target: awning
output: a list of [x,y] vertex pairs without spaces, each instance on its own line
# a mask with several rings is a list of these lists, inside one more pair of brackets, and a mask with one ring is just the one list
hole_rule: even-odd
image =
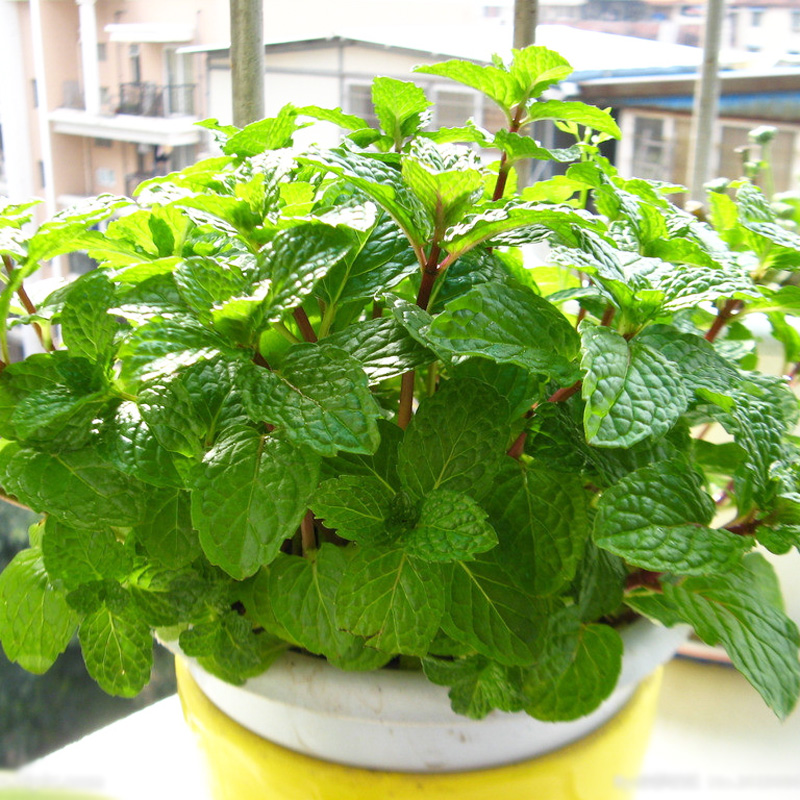
[[105,26],[104,31],[110,34],[110,41],[115,42],[138,43],[166,43],[189,42],[193,40],[195,35],[195,28],[193,24],[183,23],[128,23],[126,24],[110,24]]

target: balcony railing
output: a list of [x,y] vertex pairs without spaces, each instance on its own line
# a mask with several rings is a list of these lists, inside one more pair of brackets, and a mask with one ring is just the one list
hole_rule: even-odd
[[195,91],[195,84],[171,84],[162,86],[148,82],[137,82],[120,84],[119,100],[116,113],[152,117],[163,117],[175,114],[188,115],[193,115],[195,107],[194,99]]

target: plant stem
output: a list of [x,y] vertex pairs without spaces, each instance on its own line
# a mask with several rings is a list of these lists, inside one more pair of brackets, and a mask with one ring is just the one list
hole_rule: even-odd
[[[508,177],[512,164],[509,163],[507,154],[504,150],[501,155],[500,164],[498,175],[492,199],[494,201],[500,200],[504,194]],[[514,118],[509,128],[509,133],[517,133],[520,129],[522,120],[525,112],[525,102],[521,102],[516,110]]]
[[304,555],[313,550],[317,549],[317,544],[314,523],[314,518],[312,513],[309,509],[306,513],[300,525],[302,550]]
[[299,343],[301,340],[290,331],[283,322],[280,321],[273,323],[276,330],[280,333],[289,341],[294,344]]
[[616,309],[613,305],[608,305],[605,310],[600,322],[600,326],[609,327],[616,313]]
[[272,370],[269,364],[261,353],[257,350],[252,360],[256,365],[263,367],[269,370]]
[[424,266],[421,283],[416,302],[419,307],[423,309],[427,309],[430,299],[434,283],[439,272],[439,264],[438,262],[441,250],[438,244],[434,243],[432,245]]
[[730,320],[742,306],[742,301],[735,299],[729,299],[719,312],[711,327],[704,337],[708,342],[714,342],[721,330]]
[[645,569],[639,569],[627,576],[625,584],[626,592],[638,588],[648,588],[660,592],[661,588],[659,578],[663,573],[650,571]]
[[[439,244],[434,242],[431,247],[423,269],[422,278],[416,302],[420,308],[427,309],[439,270],[439,258],[441,251]],[[415,374],[413,370],[403,374],[401,382],[401,390],[397,424],[404,430],[411,419],[413,407],[413,395],[415,380]]]
[[428,396],[432,396],[436,391],[438,380],[438,365],[435,361],[429,365],[427,374],[426,387]]
[[30,507],[22,503],[18,500],[12,496],[7,494],[3,489],[0,489],[0,500],[16,507],[29,511],[34,511]]
[[293,316],[303,337],[306,342],[314,343],[318,341],[317,336],[305,311],[301,306],[299,306],[293,310]]
[[547,399],[548,402],[563,402],[580,390],[582,386],[582,381],[579,380],[571,386],[562,388],[558,390]]
[[378,319],[382,317],[384,308],[383,304],[377,301],[374,301],[371,316],[373,320]]
[[397,422],[398,426],[405,430],[411,420],[413,404],[413,394],[415,379],[415,375],[414,371],[410,371],[403,374],[401,381],[401,386],[400,403]]
[[[38,322],[33,322],[32,325],[43,347],[46,351],[51,352],[55,350],[51,337],[45,334],[41,326]],[[35,315],[37,310],[22,284],[20,284],[17,293],[24,308],[31,315]],[[9,278],[14,270],[13,260],[8,255],[3,255],[2,260]],[[4,353],[4,358],[8,360],[7,353]]]

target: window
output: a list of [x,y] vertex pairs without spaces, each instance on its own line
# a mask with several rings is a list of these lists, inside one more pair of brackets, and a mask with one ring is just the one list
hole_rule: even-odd
[[632,173],[642,178],[653,180],[670,180],[670,173],[669,144],[665,135],[665,121],[660,118],[637,116],[634,123],[633,156]]
[[800,32],[800,10],[793,10],[791,13],[791,30],[794,32]]
[[96,169],[96,184],[101,187],[108,188],[114,187],[116,184],[116,178],[114,169],[102,168]]
[[94,138],[94,146],[100,148],[112,148],[113,144],[112,140],[107,139],[103,138]]
[[351,84],[348,88],[348,106],[347,111],[365,120],[370,127],[378,127],[378,120],[373,107],[371,96],[371,86],[368,84]]
[[99,62],[105,62],[107,59],[107,44],[103,42],[97,43],[97,56]]
[[44,162],[42,159],[37,161],[38,166],[40,185],[43,189],[46,185]]
[[39,103],[38,98],[38,86],[35,78],[31,79],[32,99],[33,104],[33,108],[38,108]]
[[435,103],[433,124],[434,128],[462,126],[467,119],[476,115],[476,98],[474,94],[460,91],[446,90],[437,90],[432,97]]
[[751,12],[751,23],[752,27],[760,27],[762,23],[764,11],[761,9],[752,9]]

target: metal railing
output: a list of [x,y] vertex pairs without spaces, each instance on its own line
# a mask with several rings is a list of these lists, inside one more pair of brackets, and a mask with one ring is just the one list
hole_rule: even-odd
[[162,117],[174,114],[193,115],[195,106],[194,100],[195,90],[195,84],[171,84],[163,86],[148,82],[120,83],[119,101],[115,113],[152,117]]

